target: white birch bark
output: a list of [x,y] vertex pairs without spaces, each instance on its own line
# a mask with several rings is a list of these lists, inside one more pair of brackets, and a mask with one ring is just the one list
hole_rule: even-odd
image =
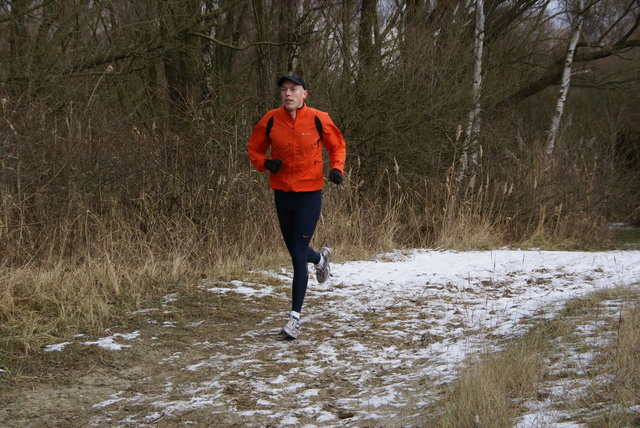
[[563,70],[559,94],[555,112],[548,133],[545,149],[545,170],[549,169],[553,156],[558,132],[563,114],[565,102],[570,88],[572,66],[577,44],[581,35],[584,18],[584,0],[578,0],[577,21],[573,30],[568,49]]
[[[474,33],[474,54],[475,60],[474,64],[473,85],[472,93],[473,99],[473,106],[469,113],[468,120],[461,158],[460,179],[469,172],[474,175],[478,165],[481,105],[482,85],[483,52],[484,44],[485,26],[484,5],[483,0],[476,0],[476,17]],[[473,188],[473,178],[469,184]]]

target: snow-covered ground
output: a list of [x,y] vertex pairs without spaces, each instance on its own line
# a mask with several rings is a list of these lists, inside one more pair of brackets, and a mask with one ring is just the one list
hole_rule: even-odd
[[[497,349],[497,338],[512,337],[528,327],[522,320],[537,316],[552,316],[567,300],[599,289],[640,283],[640,251],[592,252],[565,252],[507,250],[471,252],[412,250],[382,255],[373,260],[332,264],[332,278],[322,286],[311,278],[302,316],[302,334],[297,341],[276,340],[288,306],[288,287],[234,281],[223,285],[202,284],[208,292],[217,294],[238,293],[248,300],[272,296],[277,303],[269,316],[235,339],[194,343],[187,349],[180,349],[157,363],[180,371],[180,378],[167,377],[160,392],[146,394],[133,390],[114,390],[107,399],[90,404],[94,411],[105,409],[103,414],[92,419],[92,425],[150,424],[159,418],[180,417],[182,423],[197,423],[196,414],[214,415],[218,424],[242,421],[248,426],[427,426],[429,416],[420,412],[421,406],[435,401],[442,386],[454,380],[461,361],[473,354]],[[531,412],[519,421],[520,426],[579,426],[578,422],[560,424],[557,419],[568,415],[551,412],[548,401],[528,403]],[[136,332],[89,343],[123,352],[138,341],[149,340]],[[289,282],[290,270],[268,273]],[[126,419],[117,411],[129,405]],[[63,343],[48,350],[65,352]],[[197,350],[199,357],[185,357]],[[130,408],[154,409],[132,412]],[[611,305],[614,312],[621,308]]]

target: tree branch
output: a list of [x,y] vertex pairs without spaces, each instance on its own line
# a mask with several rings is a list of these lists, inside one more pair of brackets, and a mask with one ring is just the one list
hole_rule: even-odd
[[203,38],[223,47],[234,50],[241,51],[251,48],[251,47],[264,45],[271,46],[278,46],[295,45],[295,42],[270,42],[266,41],[262,42],[253,42],[248,44],[244,46],[237,46],[230,44],[224,42],[215,38],[201,33],[194,32],[190,32],[186,34]]
[[[47,0],[42,2],[35,5],[29,9],[23,12],[24,16],[39,9],[45,7],[49,4],[53,2],[53,0]],[[11,15],[8,16],[3,18],[0,18],[0,24],[11,21],[11,20],[15,18]]]
[[[544,75],[517,91],[506,99],[496,105],[497,108],[504,108],[518,103],[529,97],[538,93],[551,86],[559,84],[562,76],[564,57],[560,57],[552,64]],[[625,50],[640,47],[640,39],[627,40],[623,39],[612,46],[601,46],[599,50],[590,52],[576,52],[575,63],[583,63],[593,61],[611,56],[619,53]],[[582,44],[580,47],[594,47]]]

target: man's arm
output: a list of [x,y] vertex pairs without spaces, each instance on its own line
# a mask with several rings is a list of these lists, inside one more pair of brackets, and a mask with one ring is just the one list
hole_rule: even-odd
[[263,165],[267,159],[266,153],[270,146],[270,142],[266,133],[266,124],[268,120],[267,116],[265,116],[257,124],[247,145],[249,158],[251,163],[259,172],[263,172],[268,169]]
[[322,119],[323,129],[323,143],[325,147],[329,152],[329,156],[331,164],[331,169],[338,169],[342,175],[344,174],[344,170],[346,158],[346,143],[341,132],[333,122],[326,112]]

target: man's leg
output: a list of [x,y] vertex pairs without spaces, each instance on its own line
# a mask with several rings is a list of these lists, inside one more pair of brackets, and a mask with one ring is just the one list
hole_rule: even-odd
[[298,201],[293,217],[293,231],[291,241],[291,253],[294,270],[294,275],[292,289],[292,310],[300,314],[308,283],[308,279],[307,262],[317,263],[320,259],[320,255],[308,246],[314,233],[320,215],[322,195],[320,190],[317,192],[307,192],[298,194]]
[[308,282],[307,261],[316,263],[320,261],[320,255],[309,247],[309,243],[313,235],[320,214],[321,204],[321,191],[308,193],[291,193],[276,191],[275,202],[281,231],[291,257],[294,271],[292,286],[292,310],[284,327],[281,332],[285,337],[297,338],[300,332],[300,314],[306,291]]

